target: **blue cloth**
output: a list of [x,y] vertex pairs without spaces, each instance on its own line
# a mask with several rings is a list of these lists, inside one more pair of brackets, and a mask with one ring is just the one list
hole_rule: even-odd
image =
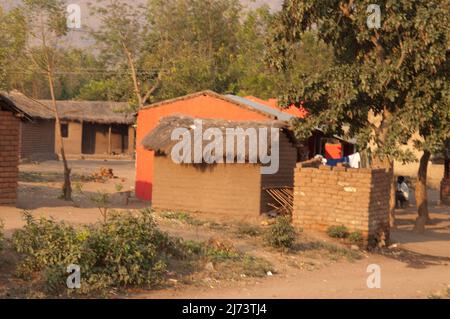
[[349,162],[348,157],[341,157],[343,158],[335,159],[327,159],[326,165],[331,166],[336,166],[338,162],[339,163],[347,163]]

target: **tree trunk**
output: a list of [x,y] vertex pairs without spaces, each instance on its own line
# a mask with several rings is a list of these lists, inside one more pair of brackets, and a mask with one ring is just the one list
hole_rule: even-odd
[[389,162],[388,167],[391,180],[390,187],[389,209],[389,218],[390,228],[395,228],[396,226],[395,216],[396,196],[396,181],[394,173],[394,162],[390,159]]
[[[390,186],[389,211],[389,223],[391,228],[396,228],[395,217],[396,193],[396,183],[394,171],[394,163],[393,159],[384,156],[380,158],[376,158],[380,165],[381,165],[387,169],[391,179]],[[389,125],[392,119],[392,115],[388,108],[384,107],[382,118],[380,125],[376,133],[377,133],[380,144],[380,146],[384,146],[386,142],[389,132]]]
[[429,151],[425,150],[420,160],[419,168],[416,183],[415,193],[416,203],[418,211],[418,216],[416,220],[414,231],[421,233],[425,232],[425,224],[429,221],[429,217],[427,195],[427,172],[428,164],[431,154]]
[[128,49],[126,45],[122,42],[123,49],[127,59],[129,67],[130,67],[131,76],[133,83],[134,90],[136,97],[138,101],[138,105],[139,109],[144,105],[145,101],[143,101],[143,99],[140,86],[138,79],[136,70],[133,58],[131,53]]
[[61,156],[63,161],[64,169],[64,182],[62,190],[63,192],[63,196],[64,200],[68,201],[72,201],[72,196],[71,198],[72,191],[70,175],[71,174],[71,170],[68,165],[65,154],[63,139],[61,132],[61,124],[56,105],[56,99],[54,91],[54,84],[52,72],[53,71],[49,70],[48,75],[49,86],[52,100],[52,105],[54,110],[55,116],[55,124],[57,128],[60,141],[60,148]]

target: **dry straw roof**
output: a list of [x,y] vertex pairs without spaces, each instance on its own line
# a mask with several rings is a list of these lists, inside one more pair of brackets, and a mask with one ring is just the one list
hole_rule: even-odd
[[[171,136],[173,131],[177,128],[187,128],[193,145],[194,142],[194,129],[196,128],[194,120],[198,120],[191,117],[179,115],[175,115],[162,118],[158,126],[145,136],[141,144],[145,149],[152,150],[161,155],[170,155],[173,148],[180,140],[172,140]],[[223,137],[223,142],[222,153],[223,158],[227,158],[226,141],[229,136],[226,129],[241,129],[245,130],[253,128],[256,129],[258,142],[259,146],[261,141],[258,133],[258,129],[263,128],[267,128],[267,152],[270,154],[272,146],[271,141],[271,128],[278,128],[282,132],[287,135],[292,143],[295,143],[295,139],[288,127],[288,123],[284,121],[271,120],[263,121],[234,121],[214,119],[202,119],[202,131],[203,133],[208,129],[215,128],[219,129]],[[235,158],[239,155],[243,155],[247,161],[249,156],[248,136],[245,139],[245,154],[238,154],[236,139],[234,143],[235,147],[234,150]],[[202,140],[203,150],[207,144],[212,142],[214,138],[211,140]],[[193,149],[191,149],[191,156],[194,154]]]
[[[57,108],[59,117],[63,120],[74,121],[82,121],[109,124],[134,124],[134,115],[123,111],[128,110],[128,103],[124,102],[94,101],[57,101]],[[41,100],[41,102],[49,107],[53,106],[51,100]]]
[[[61,120],[76,121],[82,121],[109,124],[134,124],[134,114],[127,112],[123,112],[129,108],[128,103],[124,102],[94,101],[57,101],[57,106],[58,114]],[[10,92],[0,92],[0,101],[2,101],[15,110],[30,119],[36,118],[41,119],[54,119],[55,117],[52,102],[51,100],[35,100],[15,90]]]
[[14,108],[17,112],[21,113],[29,118],[49,119],[53,119],[54,117],[52,109],[36,100],[30,98],[23,94],[15,90],[8,93],[4,92],[0,92],[0,99]]

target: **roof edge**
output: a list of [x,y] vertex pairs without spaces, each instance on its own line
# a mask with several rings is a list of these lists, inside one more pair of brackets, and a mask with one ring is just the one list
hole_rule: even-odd
[[204,95],[216,98],[230,103],[250,111],[261,114],[271,119],[275,120],[278,118],[272,114],[261,111],[227,97],[227,96],[217,93],[211,90],[205,90],[197,92],[178,97],[158,102],[148,105],[142,107],[139,111],[153,108],[176,102],[190,99],[198,97]]

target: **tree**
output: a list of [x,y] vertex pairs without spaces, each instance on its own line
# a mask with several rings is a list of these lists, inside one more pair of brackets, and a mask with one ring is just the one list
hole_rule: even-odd
[[[448,102],[440,92],[442,88],[441,77],[434,77],[445,69],[449,41],[448,0],[437,1],[385,0],[377,2],[381,10],[381,28],[372,28],[367,25],[368,15],[367,11],[372,1],[336,0],[327,1],[307,0],[286,0],[284,3],[278,33],[272,42],[269,63],[279,69],[285,68],[294,45],[299,42],[306,31],[311,30],[322,40],[333,48],[336,63],[322,74],[302,77],[301,85],[292,88],[285,94],[285,103],[299,103],[300,99],[305,99],[311,115],[302,125],[297,125],[297,134],[304,135],[314,126],[321,126],[326,130],[341,134],[347,133],[357,137],[360,145],[374,145],[377,158],[388,166],[393,175],[393,159],[408,161],[413,159],[412,153],[404,150],[400,146],[408,141],[416,128],[422,117],[424,110],[415,107],[425,102],[421,97],[425,93],[434,100],[432,104],[448,107]],[[394,221],[395,183],[392,177],[390,208],[391,226]],[[369,113],[379,118],[378,124],[370,120]],[[343,132],[343,123],[349,124],[349,132]],[[445,118],[437,117],[436,122],[445,121]],[[431,84],[424,87],[422,85],[425,80]],[[416,117],[408,116],[414,110]]]
[[138,64],[145,52],[144,47],[148,32],[148,25],[146,19],[146,8],[123,0],[101,0],[96,2],[96,5],[90,5],[92,12],[100,21],[99,27],[94,30],[91,30],[91,34],[100,47],[103,58],[109,62],[109,67],[113,70],[126,68],[132,82],[133,87],[135,103],[139,109],[146,104],[150,99],[152,95],[158,87],[161,74],[159,69],[145,71],[139,68]]
[[237,35],[240,25],[241,6],[238,0],[149,0],[148,18],[150,30],[146,48],[147,53],[142,62],[143,69],[150,69],[162,66],[164,71],[157,99],[165,99],[205,89],[209,89],[223,93],[233,90],[232,83],[236,83],[238,74],[231,66],[233,60],[236,56],[239,44]]
[[61,132],[61,125],[56,104],[55,83],[55,74],[61,55],[61,50],[58,46],[58,43],[67,32],[64,2],[59,0],[24,0],[22,11],[24,18],[21,28],[26,31],[27,39],[25,40],[26,46],[23,52],[26,59],[29,59],[33,64],[46,78],[50,92],[55,119],[55,123],[57,130],[57,134],[60,141],[60,150],[64,168],[64,173],[63,196],[66,201],[72,200],[71,196],[72,190],[70,178],[71,170],[66,159],[63,140]]
[[0,90],[9,90],[9,77],[17,65],[17,57],[23,49],[25,45],[26,34],[23,29],[17,27],[17,25],[22,25],[24,17],[21,11],[17,9],[14,9],[7,13],[4,12],[2,7],[0,4]]
[[[417,81],[418,87],[415,88],[416,96],[416,102],[415,107],[406,108],[402,117],[409,126],[413,127],[418,134],[418,138],[414,139],[414,144],[416,149],[422,152],[419,162],[419,166],[416,183],[415,191],[416,203],[418,210],[418,217],[416,221],[414,229],[418,232],[423,232],[426,224],[430,219],[428,209],[427,186],[427,170],[431,154],[446,154],[450,139],[450,85],[448,79],[448,74],[450,74],[450,54],[447,50],[447,59],[443,67],[432,73],[423,73],[418,75],[421,79]],[[432,81],[428,80],[431,78],[435,79]]]

